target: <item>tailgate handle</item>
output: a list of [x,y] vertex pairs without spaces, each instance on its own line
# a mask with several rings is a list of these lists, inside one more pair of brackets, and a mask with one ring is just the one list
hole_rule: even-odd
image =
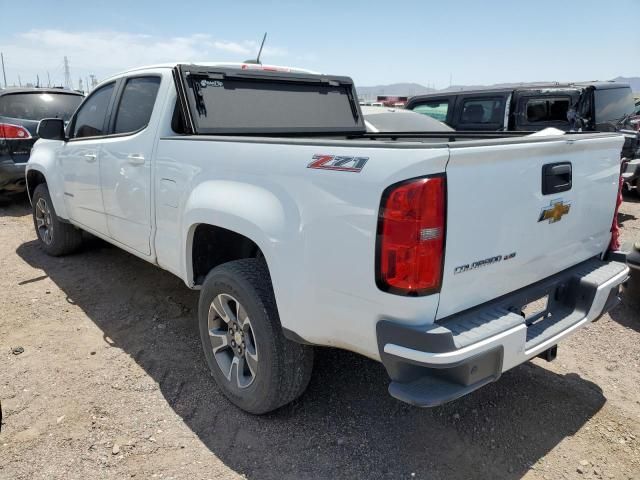
[[548,195],[570,190],[572,185],[572,166],[570,162],[558,162],[560,163],[547,164],[542,167],[542,195]]

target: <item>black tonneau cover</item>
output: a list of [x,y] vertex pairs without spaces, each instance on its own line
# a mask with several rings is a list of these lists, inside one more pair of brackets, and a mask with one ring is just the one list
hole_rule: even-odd
[[353,82],[349,77],[295,73],[257,69],[246,69],[189,65],[182,64],[173,68],[179,102],[187,133],[198,134],[242,135],[305,134],[328,134],[351,135],[364,134],[366,130],[357,99]]

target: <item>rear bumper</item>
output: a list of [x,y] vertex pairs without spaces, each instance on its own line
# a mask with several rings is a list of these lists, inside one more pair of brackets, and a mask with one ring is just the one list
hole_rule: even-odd
[[13,160],[0,157],[0,191],[16,191],[14,192],[22,191],[26,188],[25,175],[26,163],[14,163]]
[[[380,321],[377,325],[377,338],[381,359],[392,381],[388,389],[392,396],[414,405],[426,407],[439,405],[460,397],[490,382],[497,380],[503,372],[536,356],[552,347],[565,337],[588,323],[597,319],[617,304],[620,285],[628,278],[629,268],[624,262],[599,260],[595,258],[493,301],[422,327],[410,326],[391,320]],[[548,296],[546,311],[526,320],[521,313],[524,306],[544,296]]]

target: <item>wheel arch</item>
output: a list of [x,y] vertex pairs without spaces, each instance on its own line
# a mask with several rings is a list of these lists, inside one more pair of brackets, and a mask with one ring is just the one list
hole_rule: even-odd
[[249,258],[265,258],[262,250],[251,238],[229,229],[208,223],[199,223],[191,226],[188,236],[191,239],[189,243],[190,249],[187,254],[187,265],[190,266],[189,275],[193,285],[201,286],[208,272],[217,266],[231,261]]
[[28,196],[30,201],[32,201],[33,195],[35,190],[37,186],[43,183],[47,184],[46,178],[44,174],[40,171],[36,169],[31,169],[26,172],[26,180]]
[[[201,183],[194,188],[186,201],[182,218],[184,247],[183,268],[186,283],[190,286],[198,286],[198,276],[202,276],[202,271],[194,270],[194,246],[203,241],[202,235],[214,240],[217,238],[223,241],[222,245],[231,246],[233,256],[241,258],[249,258],[248,252],[259,254],[264,258],[275,286],[282,262],[278,262],[279,251],[285,249],[291,257],[295,254],[291,249],[296,242],[293,241],[299,231],[300,215],[293,201],[289,200],[286,192],[272,191],[254,184],[229,180],[209,180]],[[240,245],[235,244],[233,240],[239,241]],[[198,250],[195,250],[197,259]]]
[[52,202],[57,216],[64,220],[68,220],[69,217],[64,199],[64,185],[60,170],[56,168],[53,158],[52,160],[53,153],[45,149],[40,149],[36,146],[33,150],[26,168],[25,176],[29,198],[31,200],[35,189],[39,184],[43,183],[47,185]]

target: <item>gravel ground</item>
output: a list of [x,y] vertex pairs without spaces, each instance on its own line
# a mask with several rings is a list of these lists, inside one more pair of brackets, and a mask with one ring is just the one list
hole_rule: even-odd
[[[353,354],[329,349],[318,349],[312,382],[300,401],[260,418],[245,414],[228,403],[206,371],[195,322],[196,293],[188,290],[179,279],[103,242],[91,239],[81,253],[61,259],[47,257],[36,244],[28,203],[24,201],[0,208],[0,393],[4,417],[0,437],[0,479],[162,478],[166,479],[249,478],[254,479],[405,478],[409,479],[506,478],[548,479],[569,478],[640,479],[640,298],[627,297],[620,307],[560,345],[558,357],[552,364],[538,359],[507,372],[499,381],[447,406],[422,411],[394,400],[386,392],[388,381],[381,365]],[[640,202],[632,197],[623,206],[620,217],[625,240],[640,238]]]

